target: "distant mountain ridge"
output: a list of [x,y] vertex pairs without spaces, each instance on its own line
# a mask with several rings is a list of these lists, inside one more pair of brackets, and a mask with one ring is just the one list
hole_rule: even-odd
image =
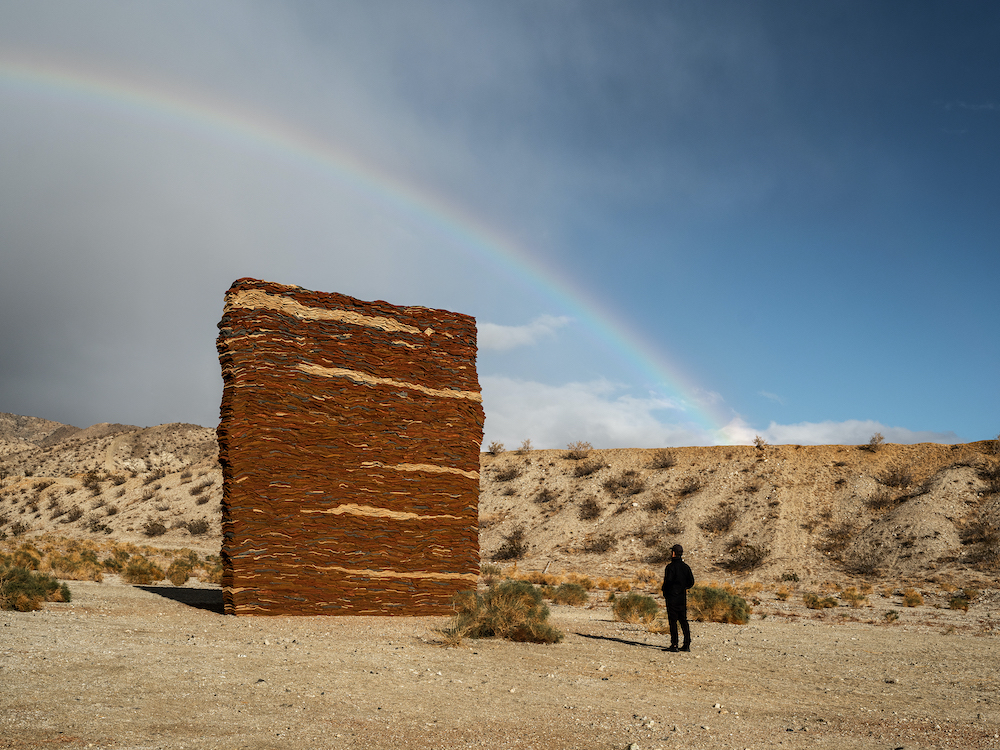
[[55,433],[59,432],[66,436],[77,432],[80,428],[40,418],[6,413],[0,413],[0,440],[11,441],[21,441],[38,444]]

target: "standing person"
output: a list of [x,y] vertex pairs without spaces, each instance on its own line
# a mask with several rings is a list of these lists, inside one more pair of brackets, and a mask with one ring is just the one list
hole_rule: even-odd
[[[665,600],[669,623],[671,639],[671,646],[666,650],[672,652],[685,651],[690,651],[691,638],[686,608],[686,593],[694,584],[694,578],[691,569],[682,559],[683,549],[680,544],[675,544],[671,549],[671,561],[665,568],[663,584],[661,590]],[[678,624],[684,635],[683,645],[678,649]]]

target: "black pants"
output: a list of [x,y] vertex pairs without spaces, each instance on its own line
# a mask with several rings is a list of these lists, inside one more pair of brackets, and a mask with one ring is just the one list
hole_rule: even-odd
[[689,646],[691,641],[690,630],[686,610],[686,604],[680,605],[668,605],[667,610],[671,639],[671,646],[678,647],[678,623],[684,637],[683,646]]

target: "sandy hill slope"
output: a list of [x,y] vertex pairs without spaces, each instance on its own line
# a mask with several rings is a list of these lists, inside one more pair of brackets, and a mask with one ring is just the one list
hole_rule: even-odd
[[[886,445],[875,451],[855,446],[690,447],[655,450],[539,450],[481,455],[480,538],[483,562],[517,563],[522,570],[578,571],[606,575],[662,566],[668,546],[680,542],[697,576],[703,579],[778,580],[784,576],[815,582],[863,577],[995,587],[1000,545],[1000,454],[995,440],[962,445]],[[220,545],[221,478],[214,431],[188,423],[147,427],[101,424],[79,430],[43,420],[0,414],[0,535],[10,541],[45,534],[138,542],[217,553]]]

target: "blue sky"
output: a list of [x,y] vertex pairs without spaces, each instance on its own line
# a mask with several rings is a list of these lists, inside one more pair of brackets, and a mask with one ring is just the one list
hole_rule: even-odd
[[556,448],[581,439],[603,448],[749,442],[758,434],[773,443],[864,443],[876,431],[892,442],[955,442],[993,438],[1000,430],[998,281],[1000,273],[1000,7],[994,3],[796,2],[283,2],[0,2],[0,410],[82,425],[105,421],[149,425],[179,420],[215,426],[222,386],[214,344],[224,291],[235,278],[250,276],[368,299],[451,309],[477,317],[488,441]]

